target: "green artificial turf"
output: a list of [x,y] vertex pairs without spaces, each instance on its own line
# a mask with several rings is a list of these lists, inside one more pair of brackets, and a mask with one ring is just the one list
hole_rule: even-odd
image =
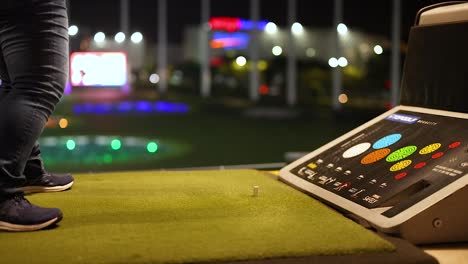
[[[223,171],[139,172],[128,172],[75,175],[76,181],[72,190],[60,193],[39,194],[28,196],[31,202],[44,206],[56,206],[63,210],[64,218],[57,228],[29,233],[0,233],[0,258],[2,263],[153,263],[170,262],[174,263],[253,259],[316,255],[355,254],[395,250],[393,245],[304,194],[257,171],[251,170],[227,170]],[[259,186],[259,196],[253,197],[253,186]]]

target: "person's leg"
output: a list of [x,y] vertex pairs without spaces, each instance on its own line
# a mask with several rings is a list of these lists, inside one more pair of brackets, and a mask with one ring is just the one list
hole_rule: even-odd
[[42,208],[29,204],[18,190],[25,180],[23,174],[26,163],[32,152],[34,145],[41,133],[48,118],[53,111],[61,96],[66,83],[68,68],[68,30],[66,9],[64,0],[7,0],[0,8],[0,48],[6,71],[5,81],[11,86],[10,90],[2,96],[0,104],[0,167],[0,229],[17,231],[34,230],[39,229],[61,220],[61,212],[57,209]]
[[[26,163],[25,168],[23,174],[26,178],[36,178],[47,173],[45,169],[43,160],[42,160],[40,147],[38,140],[34,145],[30,155]],[[5,98],[12,89],[10,79],[3,56],[2,50],[0,48],[0,105],[2,102],[3,98]]]
[[[0,172],[0,195],[3,193],[12,193],[16,191],[15,189],[10,189],[14,186],[17,186],[21,184],[25,183],[25,177],[21,174],[22,175],[10,176],[9,174]],[[9,77],[7,68],[4,60],[3,53],[0,46],[0,79],[2,80],[0,88],[0,104],[2,104],[3,100],[7,97],[12,88],[11,87],[10,79]],[[0,29],[2,28],[3,24],[0,24]],[[2,19],[1,22],[5,22]]]
[[[60,174],[48,172],[45,168],[41,153],[39,142],[36,142],[26,163],[23,175],[26,177],[23,186],[19,189],[27,193],[40,192],[55,192],[70,189],[74,182],[73,176],[70,174]],[[9,79],[6,66],[0,49],[0,79],[4,79],[0,86],[0,105],[2,100],[12,89]]]
[[38,177],[46,173],[45,167],[41,156],[41,152],[39,142],[36,142],[32,150],[24,169],[24,175],[28,178]]
[[0,179],[1,183],[17,184],[19,179],[23,179],[23,170],[36,142],[40,135],[48,118],[53,111],[61,96],[66,83],[68,66],[68,41],[67,20],[64,0],[23,0],[26,4],[25,8],[16,9],[8,15],[0,31],[0,46],[8,73],[9,81],[12,88],[1,100],[0,109],[0,168]]

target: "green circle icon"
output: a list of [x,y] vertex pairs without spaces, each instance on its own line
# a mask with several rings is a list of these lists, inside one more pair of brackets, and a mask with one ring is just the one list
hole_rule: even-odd
[[407,146],[402,148],[401,148],[391,153],[386,159],[387,162],[395,162],[403,159],[413,154],[417,149],[417,147],[415,146]]

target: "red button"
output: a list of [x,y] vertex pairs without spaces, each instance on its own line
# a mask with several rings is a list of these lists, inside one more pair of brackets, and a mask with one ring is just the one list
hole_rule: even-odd
[[436,159],[442,157],[444,154],[444,152],[439,152],[435,154],[433,156],[432,154],[432,159]]
[[448,147],[452,149],[457,147],[461,145],[461,143],[462,142],[458,141],[456,142],[455,142],[449,145]]
[[407,173],[405,172],[401,172],[403,173],[400,173],[393,177],[396,179],[397,180],[398,180],[407,176]]
[[417,164],[413,167],[416,169],[419,169],[424,167],[425,165],[426,167],[426,163],[424,162],[422,162]]

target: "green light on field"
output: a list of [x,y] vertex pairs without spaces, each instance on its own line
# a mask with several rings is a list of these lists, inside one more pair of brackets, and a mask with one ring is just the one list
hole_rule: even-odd
[[67,139],[66,146],[69,151],[70,149],[70,151],[75,149],[76,147],[76,142],[74,140],[70,139],[68,141]]
[[113,139],[111,143],[111,147],[113,150],[117,150],[121,148],[121,144],[122,145],[120,140],[118,139]]
[[155,153],[158,149],[158,145],[154,142],[149,142],[147,145],[147,151],[151,153]]
[[103,159],[104,163],[108,164],[113,162],[113,158],[111,154],[105,154],[103,157]]

